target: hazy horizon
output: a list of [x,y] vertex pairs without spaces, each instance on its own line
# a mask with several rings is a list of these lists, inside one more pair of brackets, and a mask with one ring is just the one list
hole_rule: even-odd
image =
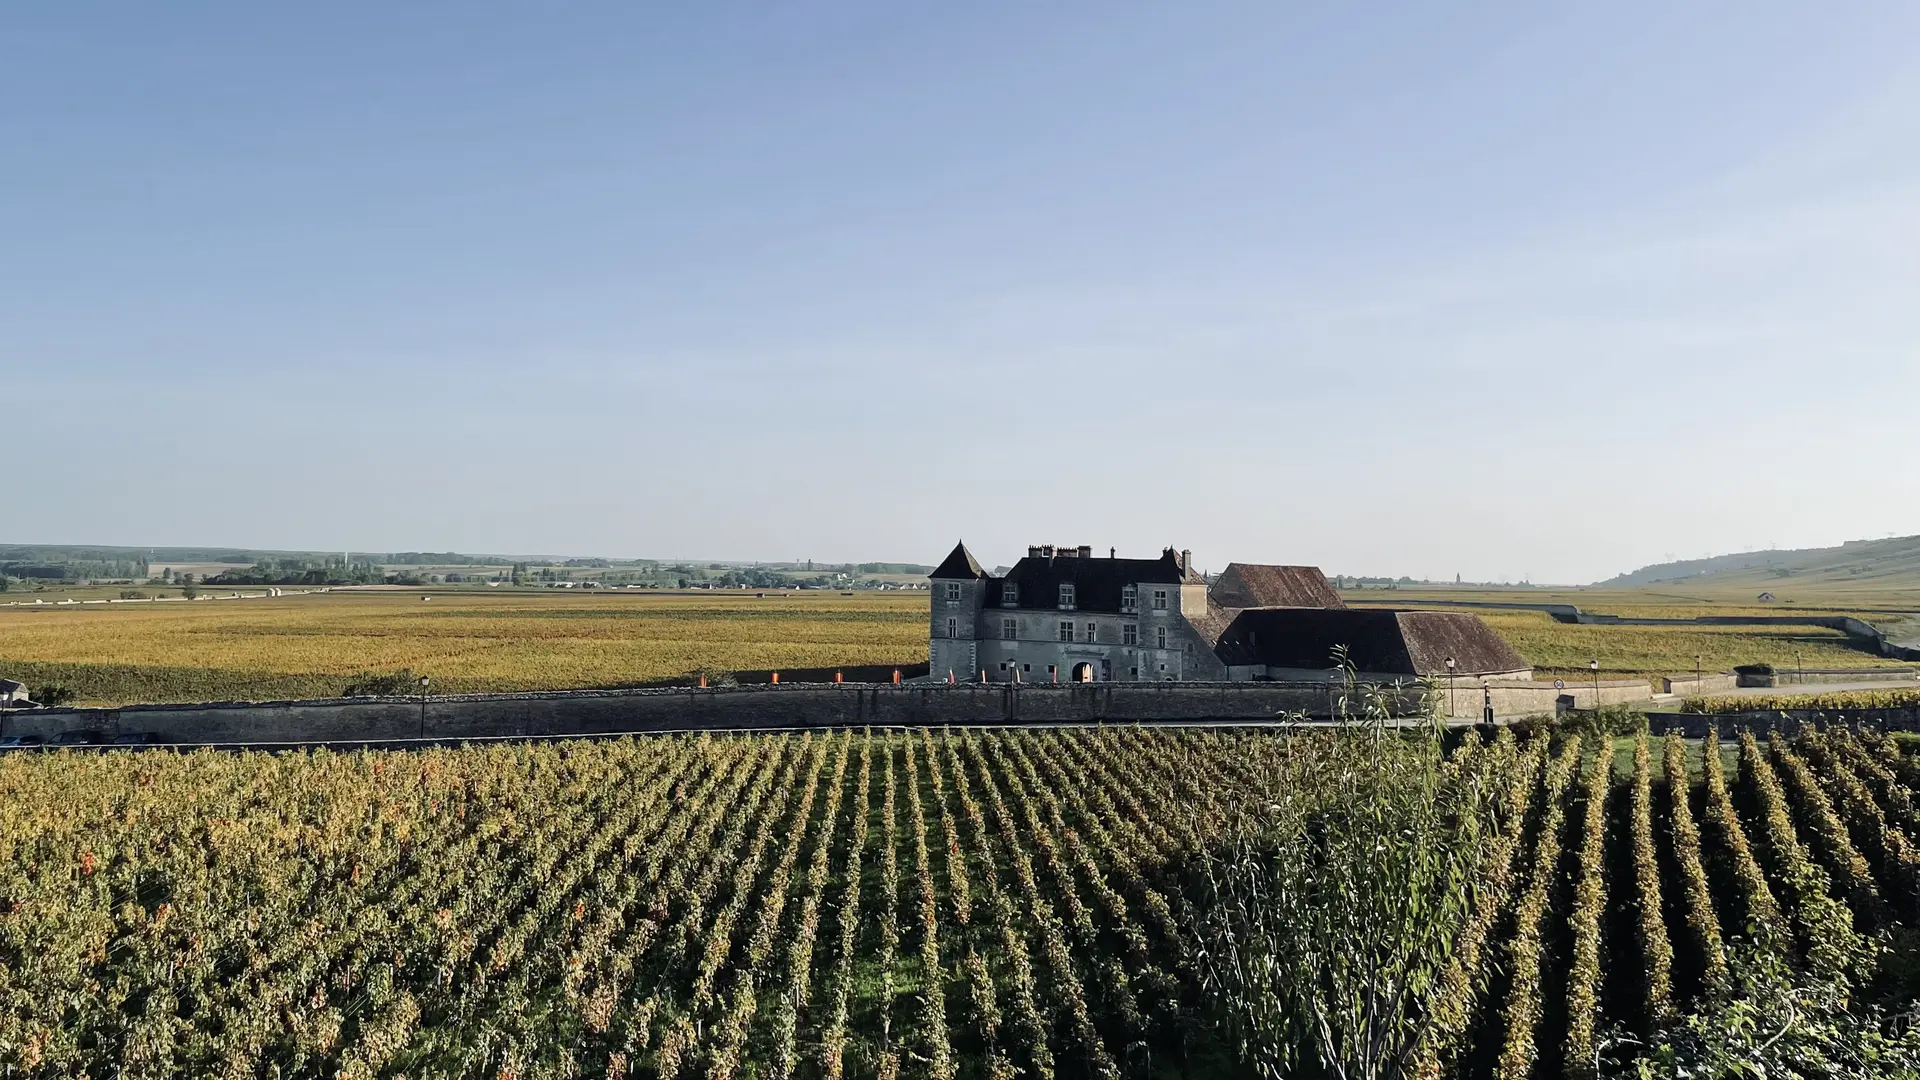
[[[18,542],[0,539],[0,548],[16,547],[120,549],[130,551],[187,550],[248,552],[258,554],[366,554],[433,553],[530,562],[542,560],[597,559],[693,565],[713,563],[763,565],[816,563],[825,566],[880,563],[934,566],[946,555],[907,558],[866,555],[851,557],[820,557],[816,556],[721,558],[704,555],[662,555],[580,551],[508,552],[433,545],[420,548],[378,547],[329,549],[310,547],[269,547],[222,544],[153,544]],[[1693,559],[1840,547],[1844,544],[1886,539],[1914,539],[1918,537],[1859,537],[1796,549],[1760,548],[1667,558],[1617,570],[1588,581],[1553,581],[1519,578],[1465,578],[1466,584],[1513,585],[1524,584],[1549,588],[1584,588],[1654,565]],[[1453,575],[1417,574],[1390,568],[1380,569],[1322,566],[1328,577],[1381,579],[1405,577],[1428,583],[1446,583]],[[1026,553],[1026,544],[1001,556],[967,545],[985,567],[1010,566]],[[1217,573],[1229,562],[1262,562],[1258,556],[1229,554],[1211,563],[1195,554],[1195,568]],[[1118,550],[1122,558],[1152,558],[1166,545],[1150,550]]]
[[1397,10],[1240,4],[903,7],[380,5],[352,2],[302,10],[234,4],[21,7],[1,15],[0,340],[10,532],[85,538],[222,537],[253,548],[704,553],[698,559],[938,560],[961,536],[989,563],[1049,541],[1148,555],[1171,543],[1215,568],[1235,559],[1444,580],[1590,582],[1670,559],[1919,533],[1920,80],[1910,59],[1920,8],[1899,3],[1629,5],[1558,9],[1512,2]]

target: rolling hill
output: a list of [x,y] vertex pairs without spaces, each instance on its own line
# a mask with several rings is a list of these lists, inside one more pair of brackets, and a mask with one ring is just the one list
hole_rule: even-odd
[[1784,589],[1853,592],[1920,590],[1920,535],[1876,540],[1849,541],[1837,547],[1749,552],[1650,565],[1599,583],[1595,587],[1628,587],[1660,584],[1780,592]]

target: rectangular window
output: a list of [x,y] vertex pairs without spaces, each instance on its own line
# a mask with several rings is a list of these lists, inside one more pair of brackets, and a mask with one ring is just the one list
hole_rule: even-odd
[[951,602],[957,602],[961,599],[962,591],[962,587],[960,583],[956,582],[947,582],[945,588],[946,599]]
[[1018,620],[1011,618],[1007,618],[1002,620],[1002,637],[1006,640],[1015,640],[1018,636]]
[[1153,591],[1152,602],[1153,609],[1158,611],[1167,609],[1168,591],[1163,589],[1157,589]]
[[1136,624],[1128,623],[1123,625],[1122,630],[1122,644],[1130,646],[1137,645],[1138,641],[1138,628]]
[[958,622],[957,618],[947,618],[947,625],[946,636],[951,639],[959,637],[958,628]]
[[1093,643],[1096,639],[1097,624],[1093,622],[1088,622],[1084,624],[1085,636],[1084,640],[1088,643]]
[[1076,602],[1076,591],[1074,583],[1063,583],[1058,586],[1059,607],[1066,609],[1074,609]]
[[1123,587],[1121,597],[1121,612],[1127,612],[1137,611],[1138,593],[1137,585],[1128,584]]
[[1002,603],[1010,607],[1018,604],[1018,587],[1016,583],[1005,582],[1002,589]]
[[1069,620],[1063,620],[1059,623],[1058,640],[1064,642],[1072,642],[1074,639],[1074,623]]
[[1159,649],[1166,649],[1168,644],[1168,639],[1167,630],[1164,626],[1156,627],[1156,647]]

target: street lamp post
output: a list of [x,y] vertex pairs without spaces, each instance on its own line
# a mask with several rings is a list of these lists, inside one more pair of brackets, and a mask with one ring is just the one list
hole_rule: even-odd
[[1456,662],[1453,657],[1449,656],[1444,659],[1444,664],[1448,672],[1449,682],[1449,719],[1458,713],[1455,698],[1455,674]]
[[1703,669],[1702,662],[1703,658],[1702,654],[1696,654],[1696,683],[1693,691],[1697,694],[1703,693]]
[[1595,695],[1593,707],[1597,710],[1600,706],[1599,675],[1599,662],[1597,658],[1590,660],[1589,668],[1592,674],[1594,694]]
[[423,675],[418,680],[421,694],[420,705],[419,738],[424,740],[427,713],[429,678]]

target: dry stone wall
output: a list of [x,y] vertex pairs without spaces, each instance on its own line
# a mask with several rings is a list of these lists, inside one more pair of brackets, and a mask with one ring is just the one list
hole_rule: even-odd
[[[66,730],[94,730],[107,735],[147,731],[172,744],[358,743],[718,729],[1242,720],[1267,721],[1300,715],[1318,719],[1332,715],[1342,688],[1324,683],[1113,683],[1083,684],[816,684],[395,698],[39,709],[0,714],[0,734],[34,734],[49,739]],[[1497,716],[1553,712],[1558,694],[1572,694],[1581,708],[1592,704],[1593,687],[1507,682],[1491,686]],[[1479,718],[1483,701],[1481,687],[1462,685],[1451,695],[1439,690],[1440,706],[1466,718]],[[1601,682],[1601,703],[1644,700],[1651,692],[1645,680]],[[1411,716],[1420,710],[1420,690],[1402,686],[1386,690],[1397,711]]]

